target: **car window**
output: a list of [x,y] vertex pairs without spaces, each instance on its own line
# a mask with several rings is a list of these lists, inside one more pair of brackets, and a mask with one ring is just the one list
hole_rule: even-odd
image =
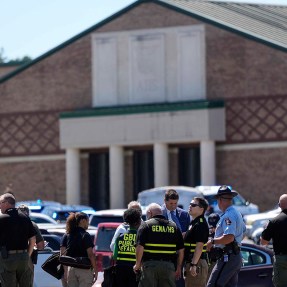
[[266,256],[263,254],[259,252],[257,252],[253,250],[248,250],[245,249],[241,250],[241,251],[243,263],[244,266],[248,266],[257,265],[265,264],[266,262]]
[[96,241],[96,251],[103,251],[110,252],[110,244],[116,230],[117,229],[113,228],[104,227],[99,230],[98,231]]
[[237,196],[233,198],[233,205],[237,206],[241,206],[246,205],[246,201],[242,196],[238,194]]

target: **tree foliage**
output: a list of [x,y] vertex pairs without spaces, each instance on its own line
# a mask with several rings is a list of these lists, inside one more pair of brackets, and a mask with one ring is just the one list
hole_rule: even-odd
[[0,64],[9,64],[22,65],[30,62],[31,60],[32,62],[32,58],[28,56],[24,56],[21,58],[11,59],[7,59],[4,54],[4,49],[2,48],[0,48]]

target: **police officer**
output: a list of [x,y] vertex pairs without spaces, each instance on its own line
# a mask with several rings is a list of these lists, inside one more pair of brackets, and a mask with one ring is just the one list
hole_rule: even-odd
[[217,251],[218,249],[218,259],[214,267],[207,284],[207,287],[217,286],[218,287],[223,286],[236,287],[238,280],[238,274],[242,265],[242,260],[240,251],[240,247],[246,228],[242,216],[232,205],[232,200],[237,194],[237,192],[233,191],[226,185],[220,187],[217,193],[217,200],[219,208],[223,213],[217,225],[214,238],[208,241],[207,248],[209,251],[214,244]]
[[15,197],[10,193],[5,193],[0,198],[0,208],[2,213],[0,216],[0,228],[1,232],[0,237],[1,254],[0,259],[0,275],[2,287],[32,287],[32,278],[33,274],[29,263],[33,248],[36,242],[35,235],[36,234],[30,219],[20,211],[15,208]]
[[192,217],[191,225],[187,231],[184,238],[185,254],[184,256],[186,264],[185,267],[185,275],[186,273],[185,286],[188,287],[204,287],[206,286],[208,271],[208,267],[206,251],[206,243],[208,240],[209,233],[209,229],[208,225],[204,216],[206,210],[208,206],[208,202],[204,198],[194,197],[192,201],[190,202],[189,213]]
[[[136,242],[137,242],[136,253],[136,263],[134,266],[134,271],[138,272],[142,265],[142,275],[139,283],[139,287],[176,287],[175,279],[178,279],[181,275],[181,271],[184,252],[184,244],[181,232],[177,227],[175,223],[166,219],[162,214],[161,206],[155,203],[151,203],[147,208],[147,221],[142,223],[138,231]],[[175,269],[176,259],[177,261],[177,268]]]
[[116,261],[116,277],[115,279],[116,283],[116,287],[137,287],[138,283],[136,280],[136,275],[133,270],[134,265],[136,260],[135,253],[135,247],[137,230],[141,223],[141,210],[137,209],[130,208],[125,211],[123,216],[124,220],[129,226],[126,232],[120,235],[116,240],[114,252],[113,257]]
[[280,196],[279,202],[279,206],[282,210],[280,214],[271,220],[270,220],[268,224],[262,233],[261,238],[261,245],[267,245],[272,238],[273,241],[273,247],[275,255],[274,256],[273,269],[274,267],[273,274],[273,280],[274,286],[279,287],[287,286],[287,243],[286,245],[287,239],[287,193]]

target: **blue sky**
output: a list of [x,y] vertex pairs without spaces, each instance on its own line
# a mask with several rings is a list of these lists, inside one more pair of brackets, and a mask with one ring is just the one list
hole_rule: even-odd
[[[22,58],[23,56],[27,55],[33,58],[37,57],[62,43],[132,3],[136,0],[24,0],[1,0],[1,6],[0,29],[0,50],[2,47],[4,56],[8,59]],[[287,0],[233,0],[233,2],[245,2],[287,5]]]

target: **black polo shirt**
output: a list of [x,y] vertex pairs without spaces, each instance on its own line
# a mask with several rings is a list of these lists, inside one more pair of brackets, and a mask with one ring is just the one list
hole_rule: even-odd
[[[201,242],[205,244],[208,240],[209,234],[209,227],[205,218],[203,215],[201,215],[192,220],[190,225],[184,237],[184,243],[188,243],[195,244],[198,242]],[[191,251],[191,247],[189,246],[185,246],[185,255],[184,259],[188,261],[190,258]],[[193,250],[195,248],[193,247],[192,247]]]
[[168,253],[170,252],[179,250],[184,248],[183,239],[182,235],[179,229],[177,228],[175,222],[169,221],[162,215],[158,215],[143,223],[138,230],[136,241],[137,245],[140,245],[144,247],[143,261],[152,260],[159,260],[176,262],[176,253]]
[[80,227],[78,227],[70,234],[64,234],[61,241],[61,246],[66,247],[64,248],[68,249],[66,254],[65,255],[73,257],[88,257],[87,250],[87,249],[91,247],[92,249],[94,246],[90,234]]
[[275,254],[283,254],[287,255],[287,209],[285,209],[277,216],[271,220],[269,222],[265,229],[264,229],[262,233],[262,237],[263,239],[268,241],[273,240],[273,247]]
[[7,250],[24,250],[28,248],[28,239],[36,235],[36,233],[31,221],[30,218],[25,215],[20,211],[15,208],[7,209],[5,214],[0,214],[0,231],[1,229],[0,238],[0,246],[6,246]]

